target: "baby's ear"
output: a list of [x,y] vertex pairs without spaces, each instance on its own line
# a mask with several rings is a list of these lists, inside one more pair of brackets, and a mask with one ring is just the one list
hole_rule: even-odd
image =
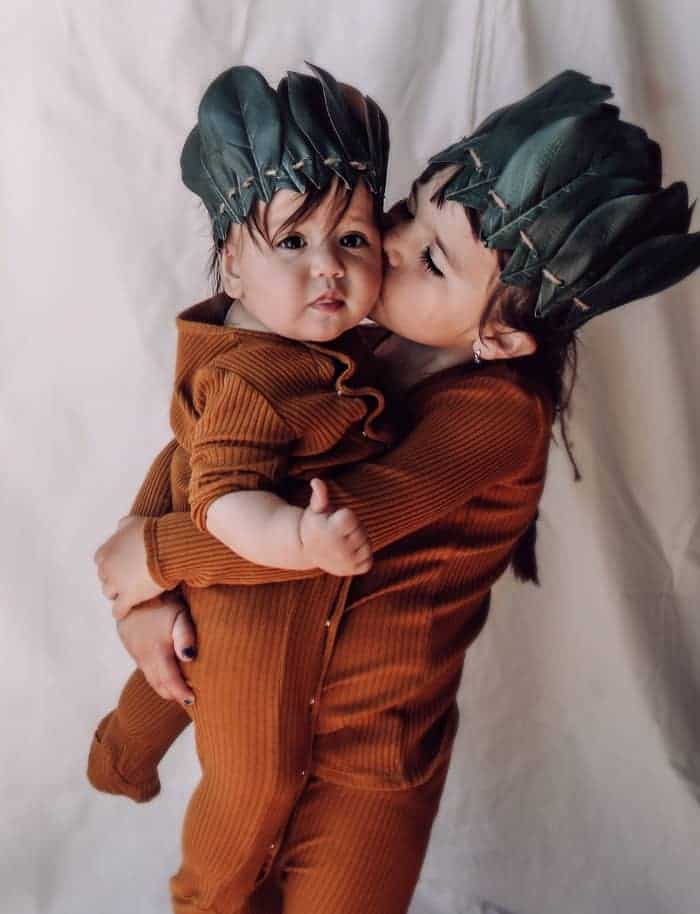
[[238,268],[240,256],[240,226],[232,225],[219,253],[220,271],[224,290],[229,297],[236,299],[241,298],[242,284]]

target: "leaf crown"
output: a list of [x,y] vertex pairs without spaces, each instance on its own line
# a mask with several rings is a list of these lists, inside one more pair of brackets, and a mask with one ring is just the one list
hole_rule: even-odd
[[182,179],[186,186],[202,199],[211,218],[214,238],[225,240],[231,223],[245,223],[255,201],[269,202],[278,190],[287,189],[303,193],[314,187],[323,190],[335,176],[350,190],[362,179],[375,198],[376,210],[381,213],[385,188],[389,146],[388,124],[381,108],[369,97],[356,93],[357,105],[350,105],[341,85],[325,69],[308,64],[314,76],[289,71],[275,91],[257,69],[247,66],[235,66],[221,73],[208,87],[199,103],[197,123],[186,139],[180,158]]
[[505,283],[518,286],[540,286],[533,316],[552,319],[559,326],[575,329],[593,317],[627,302],[663,291],[700,266],[700,233],[688,234],[692,211],[685,182],[661,188],[661,148],[639,127],[621,120],[618,108],[606,102],[612,95],[610,87],[592,82],[589,77],[568,69],[519,101],[493,113],[471,134],[429,159],[431,164],[459,166],[442,192],[445,199],[456,201],[481,213],[480,238],[487,247],[513,251],[499,277]]

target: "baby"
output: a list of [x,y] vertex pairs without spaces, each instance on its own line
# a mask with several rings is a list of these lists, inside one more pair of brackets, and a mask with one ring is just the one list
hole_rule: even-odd
[[[198,123],[187,138],[181,157],[183,182],[203,200],[211,217],[224,291],[179,314],[175,387],[170,420],[177,443],[170,468],[173,511],[190,510],[195,523],[242,556],[258,564],[291,569],[319,568],[336,576],[360,575],[370,567],[372,550],[352,511],[318,512],[288,504],[283,498],[285,481],[295,478],[313,482],[317,474],[377,455],[393,440],[372,354],[355,328],[373,309],[382,281],[382,253],[378,219],[382,209],[388,151],[387,121],[375,103],[349,87],[340,87],[330,74],[314,67],[315,78],[290,72],[275,92],[260,73],[249,67],[234,67],[221,74],[207,89],[199,106]],[[128,747],[133,687],[125,686],[118,708],[101,721],[91,747],[87,776],[95,788],[145,801],[159,791],[156,768],[146,774],[136,746]],[[139,690],[139,726],[147,732],[151,701],[153,730],[157,730],[162,699]],[[187,588],[184,594],[195,614],[216,596],[220,603],[222,588]],[[155,731],[146,740],[151,750],[159,738]],[[232,590],[231,597],[240,609],[241,595]]]

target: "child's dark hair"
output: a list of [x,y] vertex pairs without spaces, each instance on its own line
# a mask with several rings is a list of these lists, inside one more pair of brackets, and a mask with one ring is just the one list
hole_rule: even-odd
[[[480,321],[479,332],[481,338],[488,320],[496,318],[514,330],[528,332],[535,340],[538,346],[533,354],[512,359],[510,364],[523,378],[534,382],[546,390],[553,404],[553,423],[558,417],[562,440],[574,472],[574,480],[579,481],[581,475],[573,455],[567,426],[571,397],[577,374],[577,338],[575,332],[551,319],[534,317],[534,306],[540,290],[537,286],[521,287],[497,281]],[[537,514],[529,527],[518,541],[511,559],[512,567],[516,578],[540,584],[535,552]],[[475,238],[480,237],[481,215],[476,209],[465,207],[468,220]],[[428,166],[417,180],[421,184],[428,183],[438,172],[445,168],[444,164],[435,163]],[[440,207],[445,201],[446,180],[430,199]],[[498,250],[499,267],[503,270],[513,251]]]

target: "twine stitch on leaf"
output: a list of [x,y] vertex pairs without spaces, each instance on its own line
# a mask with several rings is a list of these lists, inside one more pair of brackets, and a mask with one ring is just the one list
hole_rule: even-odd
[[537,256],[538,253],[536,247],[525,231],[521,230],[520,229],[519,234],[521,239],[532,252]]
[[496,204],[501,210],[505,211],[509,209],[509,207],[503,199],[493,190],[489,190],[488,195],[492,197]]
[[476,152],[472,149],[468,148],[468,152],[474,162],[477,169],[480,172],[483,168],[483,164],[480,158]]
[[564,285],[564,281],[547,269],[546,268],[542,270],[543,275],[551,282],[558,286]]

